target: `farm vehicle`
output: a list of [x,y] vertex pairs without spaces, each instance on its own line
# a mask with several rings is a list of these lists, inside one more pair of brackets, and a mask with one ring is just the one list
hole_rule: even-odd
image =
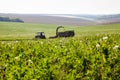
[[46,39],[44,32],[37,32],[35,36],[35,39]]
[[[74,30],[70,30],[61,32],[57,31],[61,28],[65,28],[62,26],[58,26],[56,29],[56,35],[55,36],[51,36],[48,38],[52,38],[65,37],[73,37],[75,34]],[[46,39],[44,32],[37,32],[36,36],[35,34],[35,39]]]

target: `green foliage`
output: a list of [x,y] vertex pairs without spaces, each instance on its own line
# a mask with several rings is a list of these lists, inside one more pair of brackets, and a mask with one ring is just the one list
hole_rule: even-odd
[[0,17],[0,21],[7,22],[25,22],[20,19],[19,18],[11,19],[8,17]]
[[81,27],[65,26],[65,30],[71,30],[71,29],[75,30],[76,36],[72,38],[62,38],[39,40],[32,40],[32,38],[34,38],[35,33],[40,31],[45,32],[45,35],[48,36],[55,35],[55,30],[57,26],[55,25],[38,24],[20,23],[11,23],[1,22],[0,25],[0,80],[119,80],[120,78],[120,39],[119,41],[120,35],[120,24],[103,25],[95,26]]
[[[7,41],[0,41],[0,74],[0,78],[1,80],[6,78],[8,80],[84,80],[88,79],[93,80],[118,80],[120,77],[120,42],[119,37],[120,39],[120,33],[116,34],[102,34],[94,36],[86,36],[71,38],[61,38],[53,39],[39,40],[35,40]],[[6,68],[5,70],[3,69]]]

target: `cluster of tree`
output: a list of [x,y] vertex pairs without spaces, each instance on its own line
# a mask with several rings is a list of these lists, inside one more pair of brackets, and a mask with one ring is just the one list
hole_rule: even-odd
[[8,17],[0,17],[0,21],[11,22],[24,22],[24,21],[18,18],[12,19]]

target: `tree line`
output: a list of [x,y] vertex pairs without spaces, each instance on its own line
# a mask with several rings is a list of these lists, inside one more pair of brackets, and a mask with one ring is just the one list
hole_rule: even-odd
[[4,17],[0,17],[0,21],[11,22],[22,22],[23,24],[24,21],[18,18],[14,18]]

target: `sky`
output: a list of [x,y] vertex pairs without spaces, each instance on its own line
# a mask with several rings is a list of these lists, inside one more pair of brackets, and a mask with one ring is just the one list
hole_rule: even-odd
[[119,14],[120,12],[120,0],[0,0],[0,13],[14,13],[31,14]]

